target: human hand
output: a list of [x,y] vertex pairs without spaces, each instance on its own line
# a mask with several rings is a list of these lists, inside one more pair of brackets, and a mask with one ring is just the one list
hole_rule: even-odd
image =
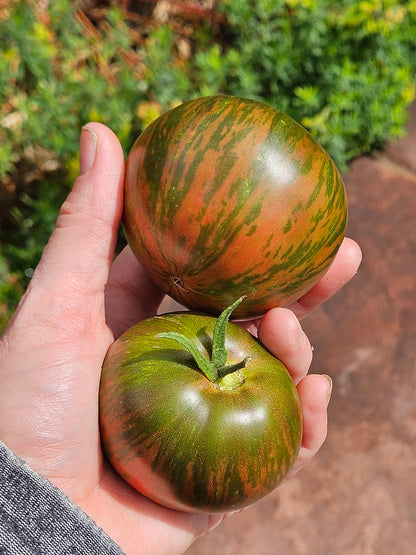
[[[80,157],[81,174],[61,209],[57,224],[28,288],[0,343],[0,439],[36,471],[50,480],[89,515],[128,553],[182,554],[197,536],[202,535],[222,520],[222,514],[213,516],[181,513],[158,506],[131,489],[109,466],[101,452],[98,422],[98,394],[101,366],[108,348],[116,336],[133,323],[155,314],[163,296],[127,248],[112,262],[122,210],[124,169],[123,153],[115,135],[102,124],[91,123],[82,131]],[[250,325],[268,349],[283,361],[297,384],[304,415],[304,433],[301,451],[291,473],[295,472],[316,453],[326,436],[326,410],[331,384],[325,376],[307,375],[313,351],[291,310],[274,308],[261,320]],[[360,250],[354,242],[346,239],[329,272],[315,288],[291,307],[299,316],[303,316],[330,296],[355,274],[360,260]]]

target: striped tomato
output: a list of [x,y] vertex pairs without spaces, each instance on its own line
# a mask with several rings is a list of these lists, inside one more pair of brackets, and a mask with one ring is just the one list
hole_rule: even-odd
[[230,96],[215,96],[195,99],[171,110],[157,119],[139,136],[128,157],[125,187],[124,224],[127,239],[136,256],[163,290],[186,307],[217,314],[242,294],[247,296],[234,315],[239,318],[251,318],[262,314],[272,307],[287,305],[308,291],[328,269],[343,239],[347,218],[347,201],[342,179],[332,159],[313,139],[306,130],[285,114],[263,103]]
[[103,366],[100,388],[100,425],[103,448],[115,470],[134,488],[152,500],[168,507],[186,511],[212,513],[233,510],[247,506],[271,492],[284,478],[296,459],[302,439],[302,421],[301,406],[295,385],[283,364],[269,353],[257,340],[241,327],[228,321],[231,307],[218,318],[186,312],[161,315],[142,321],[127,331],[110,347]]

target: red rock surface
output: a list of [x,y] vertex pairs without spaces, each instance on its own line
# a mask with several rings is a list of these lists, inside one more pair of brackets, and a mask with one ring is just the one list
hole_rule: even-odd
[[361,244],[364,256],[360,272],[346,288],[305,320],[303,324],[315,348],[312,372],[329,374],[334,382],[332,398],[329,409],[329,429],[327,441],[314,460],[295,477],[263,501],[230,518],[188,550],[187,555],[276,555],[280,554],[297,555],[412,555],[416,549],[416,105],[413,105],[407,136],[377,155],[355,160],[345,178],[350,207],[349,234]]

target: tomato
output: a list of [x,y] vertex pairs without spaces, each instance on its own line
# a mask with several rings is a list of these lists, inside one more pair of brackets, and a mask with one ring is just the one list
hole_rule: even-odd
[[125,332],[110,348],[103,366],[100,388],[100,425],[103,449],[114,468],[132,487],[154,501],[168,507],[185,511],[213,513],[239,509],[257,501],[278,486],[293,464],[299,451],[302,434],[302,411],[296,388],[284,365],[267,351],[252,335],[235,323],[227,323],[231,307],[217,319],[208,315],[186,312],[165,314],[142,321]]
[[185,103],[162,115],[145,129],[133,146],[127,160],[123,222],[127,239],[136,256],[162,290],[189,309],[218,314],[240,296],[245,295],[245,301],[236,309],[235,318],[254,318],[277,306],[286,306],[307,292],[326,272],[335,256],[344,236],[347,222],[347,199],[342,179],[332,159],[305,129],[285,114],[261,102],[229,96],[202,97]]

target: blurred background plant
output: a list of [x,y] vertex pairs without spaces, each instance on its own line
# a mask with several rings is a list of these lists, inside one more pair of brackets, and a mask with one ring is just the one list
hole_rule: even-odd
[[101,121],[111,127],[118,136],[126,153],[142,129],[165,110],[195,96],[220,93],[239,95],[263,100],[289,114],[306,127],[328,151],[343,171],[354,157],[383,147],[387,142],[404,133],[409,105],[415,96],[416,56],[416,0],[189,0],[159,0],[105,2],[97,0],[1,0],[0,5],[0,200],[2,208],[0,223],[0,332],[15,308],[31,276],[55,222],[59,207],[78,172],[78,144],[80,129],[89,120]]

